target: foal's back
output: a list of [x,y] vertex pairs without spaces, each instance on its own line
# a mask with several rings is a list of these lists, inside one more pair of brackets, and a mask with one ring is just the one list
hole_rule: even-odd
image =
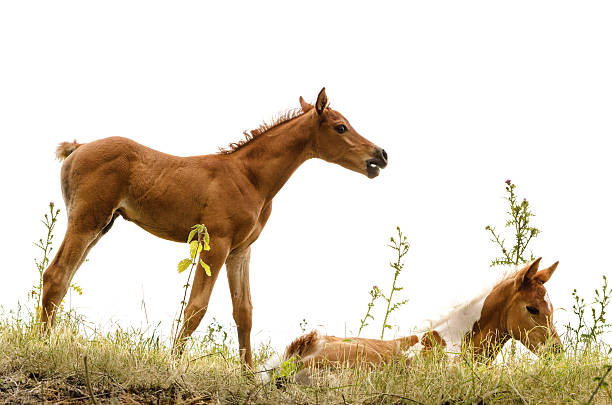
[[156,236],[180,242],[186,240],[186,233],[193,224],[201,222],[202,211],[208,204],[211,195],[215,195],[222,184],[218,177],[229,170],[226,164],[227,157],[223,155],[180,157],[160,152],[126,138],[111,137],[84,144],[62,144],[58,149],[58,155],[73,148],[62,167],[61,180],[63,195],[70,214],[88,217],[92,214],[102,217],[115,214],[135,223]]
[[354,366],[359,363],[378,364],[391,361],[403,352],[408,350],[419,342],[418,337],[414,335],[391,340],[370,339],[357,337],[347,338],[325,335],[320,335],[317,331],[313,331],[308,334],[299,337],[288,346],[283,359],[298,357],[306,367],[315,367],[325,364]]

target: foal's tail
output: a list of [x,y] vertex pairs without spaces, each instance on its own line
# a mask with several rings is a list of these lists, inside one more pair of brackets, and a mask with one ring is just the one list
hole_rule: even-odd
[[60,143],[56,149],[56,158],[61,161],[65,159],[75,150],[79,147],[83,145],[74,140],[73,142],[64,142]]
[[315,329],[309,333],[301,336],[296,339],[287,347],[285,351],[284,360],[288,360],[292,357],[302,359],[308,356],[314,352],[318,346],[321,337],[317,331]]
[[309,333],[301,336],[294,340],[286,349],[282,357],[275,355],[266,363],[260,371],[261,375],[261,379],[265,382],[269,381],[271,373],[281,367],[284,362],[293,358],[296,361],[303,361],[310,356],[318,352],[322,339],[321,335],[315,330],[314,330]]

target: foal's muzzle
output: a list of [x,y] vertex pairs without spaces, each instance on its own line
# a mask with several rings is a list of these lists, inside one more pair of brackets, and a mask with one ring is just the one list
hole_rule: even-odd
[[384,169],[388,163],[388,156],[385,150],[376,146],[374,153],[374,157],[370,159],[366,160],[366,169],[368,178],[373,178],[379,175],[380,169]]

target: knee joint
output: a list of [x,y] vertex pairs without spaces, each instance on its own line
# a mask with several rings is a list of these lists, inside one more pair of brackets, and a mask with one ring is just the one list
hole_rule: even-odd
[[244,304],[235,308],[234,307],[233,316],[238,326],[242,327],[246,327],[250,328],[252,324],[252,305],[248,304]]
[[47,269],[43,274],[43,285],[45,286],[53,284],[55,282],[55,278]]
[[61,280],[58,280],[57,276],[53,274],[46,270],[43,275],[43,296],[50,294],[52,295],[61,293],[62,287]]
[[187,306],[184,311],[184,318],[187,322],[191,320],[201,319],[204,315],[206,311],[206,307],[204,306],[196,305],[190,304],[192,305],[187,305]]

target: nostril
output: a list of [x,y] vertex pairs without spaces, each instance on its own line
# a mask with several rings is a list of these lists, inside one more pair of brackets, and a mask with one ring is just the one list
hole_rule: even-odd
[[383,148],[382,151],[382,156],[385,162],[388,160],[388,156],[385,150]]

